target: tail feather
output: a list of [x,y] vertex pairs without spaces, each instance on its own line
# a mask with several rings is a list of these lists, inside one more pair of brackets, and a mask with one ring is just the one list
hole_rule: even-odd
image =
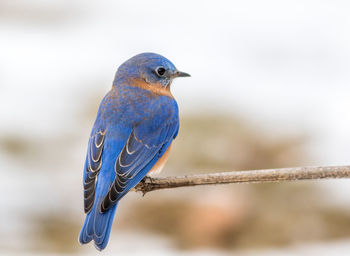
[[[82,245],[88,243],[92,240],[94,240],[95,246],[98,250],[103,250],[107,246],[115,213],[118,204],[116,204],[106,212],[102,213],[100,212],[98,207],[94,206],[93,208],[87,215],[79,236],[79,241]],[[99,205],[98,203],[94,205]]]

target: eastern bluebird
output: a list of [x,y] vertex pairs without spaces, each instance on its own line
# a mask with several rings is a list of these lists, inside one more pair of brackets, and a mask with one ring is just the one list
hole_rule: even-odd
[[116,73],[112,88],[103,99],[98,110],[97,116],[90,135],[83,176],[85,221],[79,236],[80,244],[87,244],[93,239],[97,250],[103,250],[107,245],[117,205],[120,199],[127,194],[129,190],[136,186],[149,172],[161,170],[167,160],[171,144],[177,135],[179,127],[178,106],[170,91],[170,86],[173,79],[177,77],[187,77],[191,75],[179,71],[169,60],[162,56],[154,53],[141,53],[128,60],[120,66]]

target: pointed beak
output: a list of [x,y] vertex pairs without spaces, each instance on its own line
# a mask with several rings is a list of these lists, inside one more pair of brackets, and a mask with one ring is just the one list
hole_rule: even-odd
[[179,71],[177,71],[174,73],[174,77],[191,77],[191,75],[187,73]]

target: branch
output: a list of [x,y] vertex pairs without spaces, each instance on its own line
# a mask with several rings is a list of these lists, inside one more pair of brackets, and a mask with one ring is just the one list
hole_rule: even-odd
[[238,183],[254,183],[275,182],[288,181],[305,180],[328,179],[350,178],[350,166],[327,166],[325,167],[303,167],[289,168],[273,169],[259,170],[239,171],[223,172],[219,173],[203,174],[157,178],[153,178],[146,176],[135,188],[136,191],[140,191],[144,194],[156,190],[173,188],[202,185]]

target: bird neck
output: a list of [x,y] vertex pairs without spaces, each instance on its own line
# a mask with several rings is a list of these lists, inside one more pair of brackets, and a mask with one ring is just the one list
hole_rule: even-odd
[[158,83],[150,83],[144,79],[132,77],[128,77],[130,78],[118,78],[113,82],[113,86],[115,87],[126,86],[136,87],[146,91],[155,96],[167,96],[173,99],[173,95],[171,93],[170,88],[170,84],[167,86],[163,86],[162,84]]

